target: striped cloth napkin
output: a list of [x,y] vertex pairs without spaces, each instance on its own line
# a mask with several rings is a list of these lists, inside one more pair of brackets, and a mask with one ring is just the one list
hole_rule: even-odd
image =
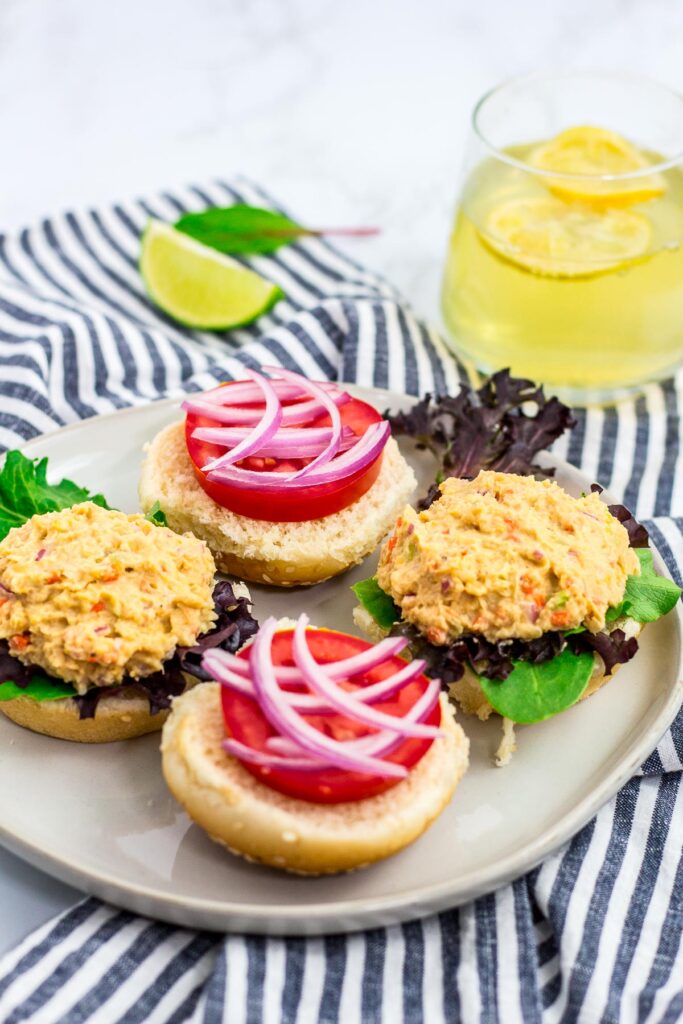
[[[38,930],[0,962],[0,1019],[5,1022],[213,1022],[287,1024],[378,1022],[518,1022],[652,1022],[672,1024],[683,1016],[683,790],[683,719],[681,715],[641,771],[570,843],[525,877],[469,905],[424,920],[348,936],[287,939],[198,933],[139,918],[90,898]],[[419,393],[457,388],[461,373],[436,334],[417,320],[389,285],[316,239],[252,261],[255,268],[281,286],[288,297],[254,325],[221,337],[179,329],[149,305],[136,268],[140,232],[149,216],[173,220],[180,212],[238,201],[275,206],[270,197],[241,179],[233,184],[218,182],[81,214],[70,213],[0,240],[0,443],[4,448],[83,417],[207,387],[249,366],[277,362],[310,375]],[[646,388],[645,395],[609,410],[579,411],[576,430],[556,446],[559,454],[608,486],[643,519],[679,583],[683,547],[683,476],[680,378]]]

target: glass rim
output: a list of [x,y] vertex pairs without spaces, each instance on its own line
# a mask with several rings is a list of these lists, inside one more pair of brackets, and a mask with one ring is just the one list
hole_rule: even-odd
[[486,103],[500,93],[514,85],[529,83],[551,79],[589,77],[606,79],[614,81],[621,80],[656,88],[681,102],[683,115],[683,94],[647,76],[625,72],[596,71],[584,70],[561,72],[543,71],[509,77],[485,92],[474,106],[471,117],[471,126],[476,136],[485,147],[495,158],[508,165],[541,178],[549,178],[580,182],[621,182],[641,179],[669,170],[683,163],[683,148],[669,158],[636,170],[617,174],[580,174],[555,171],[536,167],[505,152],[488,139],[480,127],[479,119]]

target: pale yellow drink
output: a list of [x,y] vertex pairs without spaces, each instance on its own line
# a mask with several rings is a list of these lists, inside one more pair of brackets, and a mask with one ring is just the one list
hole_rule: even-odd
[[[513,372],[552,384],[581,390],[627,386],[661,375],[680,362],[683,345],[683,174],[679,168],[609,184],[536,174],[492,158],[479,164],[466,182],[449,247],[442,297],[444,319],[459,350],[483,370],[510,366]],[[544,163],[563,173],[586,173],[577,147],[566,142],[559,156],[553,150],[549,158],[539,141],[505,151],[525,164]],[[589,136],[588,169],[604,160],[603,174],[619,173],[620,150],[615,153]],[[591,127],[573,130],[623,142],[628,158],[643,167],[660,162],[656,154],[639,152],[618,137]]]

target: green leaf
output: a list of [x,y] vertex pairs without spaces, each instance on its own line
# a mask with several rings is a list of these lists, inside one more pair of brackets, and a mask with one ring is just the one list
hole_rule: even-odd
[[585,691],[594,668],[594,655],[589,652],[576,655],[567,648],[560,655],[539,665],[534,665],[527,662],[516,662],[512,673],[504,680],[491,680],[484,677],[479,677],[482,690],[493,707],[503,716],[519,723],[530,723],[544,720],[562,711],[576,703]]
[[400,610],[391,598],[379,586],[375,577],[354,584],[352,588],[362,607],[366,609],[380,627],[388,630],[394,623],[400,619]]
[[75,696],[77,692],[70,684],[60,682],[45,675],[36,674],[26,687],[20,687],[11,680],[0,683],[0,701],[10,700],[23,696],[39,701],[50,701]]
[[266,209],[241,204],[223,208],[210,208],[200,213],[185,214],[173,226],[202,243],[227,254],[267,254],[275,251],[280,247],[295,241],[299,237],[316,233],[298,224],[282,214]]
[[377,234],[379,229],[372,227],[331,228],[320,230],[306,228],[282,214],[275,211],[243,204],[238,204],[230,207],[208,209],[202,212],[183,215],[175,224],[175,228],[202,243],[226,254],[266,254],[274,252],[280,247],[294,242],[301,237],[318,237],[324,235],[340,235],[350,237],[363,237]]
[[7,453],[0,475],[0,540],[4,538],[12,528],[20,526],[34,515],[65,509],[84,501],[90,500],[104,508],[109,508],[102,494],[91,495],[87,490],[66,479],[51,485],[47,480],[47,459],[35,460],[25,457],[18,449]]
[[641,564],[641,576],[628,576],[623,603],[620,609],[621,614],[625,614],[641,623],[653,622],[665,615],[674,608],[681,595],[681,590],[672,580],[657,574],[654,568],[652,551],[647,548],[635,549]]
[[145,515],[145,519],[157,526],[167,526],[167,519],[166,515],[161,508],[158,499]]

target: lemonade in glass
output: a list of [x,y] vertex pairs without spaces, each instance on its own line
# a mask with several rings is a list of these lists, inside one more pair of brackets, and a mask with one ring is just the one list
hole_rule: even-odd
[[441,309],[455,351],[485,372],[509,365],[514,373],[552,384],[575,402],[614,398],[648,380],[665,376],[683,360],[683,99],[660,86],[627,75],[541,75],[510,82],[484,97],[474,112],[474,130],[444,275]]

